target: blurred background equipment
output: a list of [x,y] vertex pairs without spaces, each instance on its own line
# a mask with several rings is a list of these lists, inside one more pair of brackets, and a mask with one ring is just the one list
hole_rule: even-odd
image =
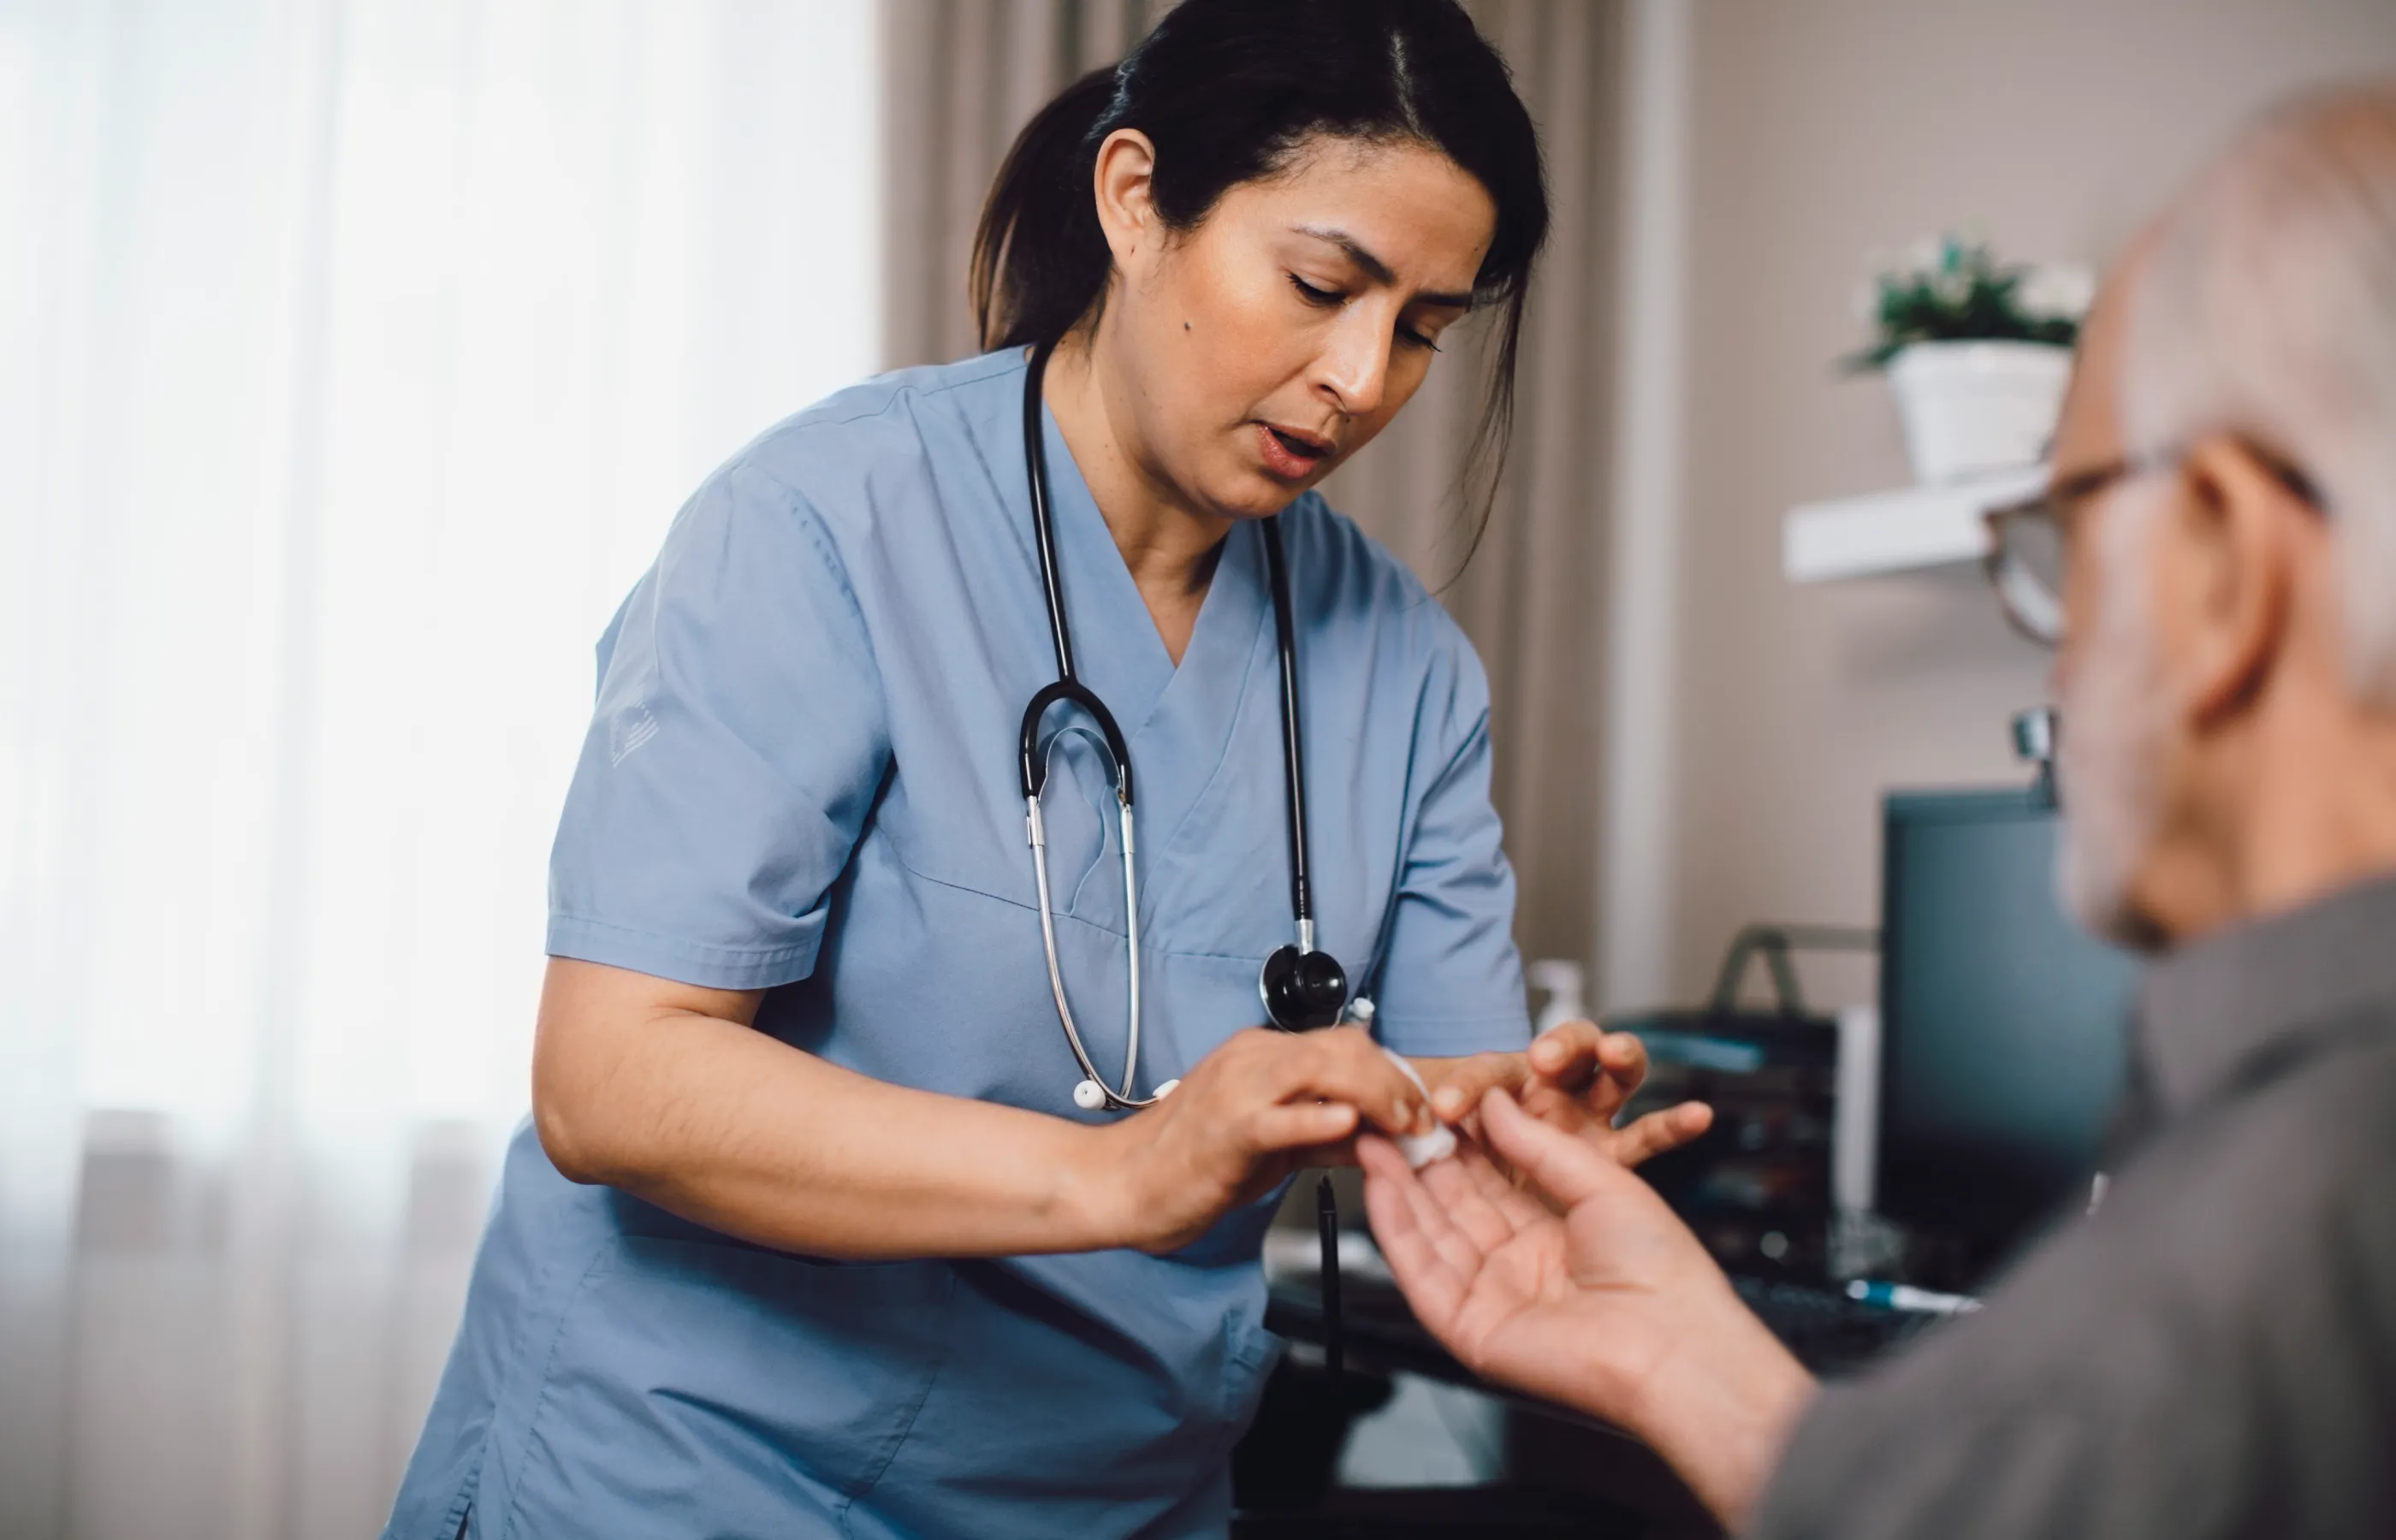
[[[1899,1227],[1884,1262],[1904,1281],[1947,1290],[1972,1290],[2044,1220],[2084,1201],[2122,1087],[2136,963],[2128,954],[2092,938],[2063,911],[2054,877],[2058,819],[2044,766],[2031,788],[1894,793],[1885,798],[1879,1005],[1870,1029],[1805,1012],[1789,953],[1805,943],[1870,947],[1871,931],[1750,925],[1735,940],[1709,1006],[1617,1018],[1647,1043],[1656,1069],[1631,1114],[1694,1097],[1715,1104],[1718,1122],[1705,1137],[1652,1162],[1648,1174],[1730,1270],[1761,1280],[1817,1282],[1856,1272],[1834,1255],[1832,1220],[1841,1203]],[[1777,1001],[1767,1012],[1737,1008],[1738,972],[1756,955],[1769,962]],[[1843,1191],[1834,1162],[1843,1123],[1857,1132],[1870,1177],[1864,1191]],[[1840,1066],[1841,1052],[1871,1054],[1870,1066]],[[1838,1105],[1840,1091],[1870,1096],[1867,1107]]]
[[1524,976],[1527,987],[1543,997],[1532,1028],[1536,1037],[1564,1022],[1588,1018],[1584,970],[1578,962],[1550,958],[1525,963]]
[[[1760,1277],[1818,1280],[1826,1276],[1839,1040],[1837,1020],[1807,1011],[1791,954],[1800,948],[1870,951],[1877,942],[1872,931],[1851,927],[1756,924],[1742,928],[1726,951],[1711,1000],[1699,1009],[1658,1011],[1615,1017],[1608,1026],[1633,1032],[1646,1044],[1652,1066],[1649,1082],[1625,1115],[1633,1116],[1683,1100],[1703,1100],[1715,1109],[1715,1124],[1701,1139],[1651,1162],[1645,1173],[1728,1269]],[[1768,1009],[1740,1007],[1741,982],[1756,961],[1764,962],[1773,991]]]
[[1891,794],[1884,807],[1884,929],[1881,1000],[1883,1040],[1875,1209],[1913,1231],[1910,1279],[1935,1287],[1969,1290],[2047,1217],[2083,1205],[2123,1080],[2135,965],[2129,955],[2093,939],[2061,910],[2054,872],[2058,821],[2054,805],[2035,790]]

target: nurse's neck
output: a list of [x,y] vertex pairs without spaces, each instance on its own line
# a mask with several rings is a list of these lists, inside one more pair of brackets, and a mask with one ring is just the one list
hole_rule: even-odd
[[1107,349],[1091,347],[1087,331],[1077,331],[1059,343],[1048,365],[1042,393],[1151,617],[1166,652],[1177,668],[1187,650],[1227,536],[1238,520],[1193,507],[1164,479],[1139,439],[1130,387],[1108,366]]

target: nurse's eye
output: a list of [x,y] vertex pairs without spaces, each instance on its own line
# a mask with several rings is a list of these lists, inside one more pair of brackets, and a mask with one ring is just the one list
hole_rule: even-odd
[[1290,273],[1290,282],[1302,298],[1311,304],[1323,308],[1336,308],[1343,302],[1346,297],[1338,291],[1315,286],[1294,273]]

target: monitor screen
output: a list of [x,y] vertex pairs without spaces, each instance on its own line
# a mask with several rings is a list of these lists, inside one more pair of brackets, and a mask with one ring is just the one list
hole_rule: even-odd
[[2029,790],[1892,795],[1885,800],[1882,1009],[1884,1047],[1876,1208],[1903,1224],[1956,1237],[1984,1260],[2001,1255],[2057,1205],[2085,1191],[2121,1086],[2136,966],[2131,955],[2096,941],[2067,917],[2056,890],[2054,870],[2058,817],[2040,794]]

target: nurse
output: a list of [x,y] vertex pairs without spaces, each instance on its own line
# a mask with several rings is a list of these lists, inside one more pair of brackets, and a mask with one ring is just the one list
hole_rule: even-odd
[[[1260,1029],[1265,960],[1300,1027],[1377,1002],[1373,1028],[1452,1112],[1503,1082],[1629,1160],[1694,1131],[1693,1118],[1604,1126],[1642,1068],[1633,1046],[1582,1024],[1528,1058],[1512,888],[1490,801],[1486,687],[1470,645],[1414,579],[1311,490],[1394,418],[1468,311],[1498,310],[1492,421],[1502,431],[1527,275],[1547,220],[1535,135],[1499,61],[1451,0],[1185,0],[1126,60],[1071,86],[1022,133],[991,193],[973,274],[991,353],[853,388],[766,431],[704,484],[601,641],[599,700],[555,843],[531,1125],[512,1141],[453,1352],[386,1533],[392,1537],[1221,1535],[1228,1520],[1226,1462],[1278,1346],[1261,1325],[1260,1240],[1278,1185],[1298,1166],[1344,1160],[1358,1131],[1426,1132],[1433,1105],[1364,1031]],[[1077,692],[1024,722],[1068,663]],[[1038,849],[1027,844],[1027,782],[1038,784]]]

